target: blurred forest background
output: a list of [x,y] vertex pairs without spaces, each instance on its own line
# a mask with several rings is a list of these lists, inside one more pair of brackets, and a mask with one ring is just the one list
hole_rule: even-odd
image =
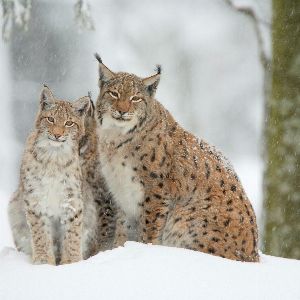
[[[276,173],[285,163],[285,148],[278,156],[268,153],[274,150],[274,143],[280,143],[283,129],[275,130],[278,118],[269,118],[273,101],[277,103],[283,99],[283,94],[272,90],[274,57],[271,53],[274,48],[272,19],[282,28],[293,17],[298,17],[296,25],[300,25],[298,0],[273,0],[273,15],[271,0],[241,0],[237,1],[219,0],[143,0],[93,0],[87,1],[57,0],[2,0],[2,40],[0,44],[1,115],[0,124],[2,139],[0,146],[0,220],[0,236],[4,244],[11,243],[6,216],[7,201],[17,185],[20,160],[25,140],[33,125],[38,106],[38,99],[42,84],[46,82],[58,97],[74,100],[92,90],[93,100],[97,98],[97,64],[93,56],[93,52],[99,52],[105,64],[113,70],[131,72],[143,76],[150,75],[158,62],[163,65],[163,74],[156,98],[162,102],[185,128],[215,145],[231,160],[253,204],[259,223],[262,249],[273,255],[300,258],[300,212],[293,205],[299,205],[300,199],[291,197],[291,186],[285,189],[285,198],[277,197],[280,192],[272,187],[287,178],[287,172],[280,176]],[[288,181],[300,185],[299,166],[291,157],[288,164],[295,167],[287,171],[290,176]],[[294,105],[293,98],[284,97],[288,103],[285,118],[290,118],[299,107]],[[290,45],[300,47],[294,38],[293,43],[286,42],[278,52],[283,58]],[[299,125],[293,123],[291,135],[299,140]],[[294,158],[300,152],[298,143],[295,148],[287,147]],[[298,55],[296,61],[294,78],[298,78],[300,60]],[[289,213],[285,214],[285,203],[291,204]],[[284,36],[277,33],[277,41],[286,40]],[[289,28],[295,36],[299,32],[298,28]],[[291,210],[296,213],[289,225]],[[290,235],[296,227],[298,235]],[[275,196],[279,202],[271,202]],[[273,220],[279,216],[280,223]],[[277,15],[276,10],[285,12]],[[263,182],[264,168],[266,176]]]

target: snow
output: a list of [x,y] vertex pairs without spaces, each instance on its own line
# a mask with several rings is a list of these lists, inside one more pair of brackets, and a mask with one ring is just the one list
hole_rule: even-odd
[[190,250],[149,245],[132,242],[127,242],[125,246],[112,250],[103,252],[85,261],[69,265],[56,266],[42,265],[32,265],[28,257],[10,248],[3,249],[0,254],[0,299],[4,300],[9,299],[44,299],[133,299],[273,299],[300,299],[300,287],[299,283],[300,269],[300,261],[291,260],[262,255],[262,263],[245,263],[232,261]]

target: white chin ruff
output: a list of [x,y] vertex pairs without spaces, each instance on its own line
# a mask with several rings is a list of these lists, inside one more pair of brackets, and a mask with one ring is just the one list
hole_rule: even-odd
[[122,133],[126,133],[132,128],[136,125],[137,121],[135,115],[130,121],[118,120],[109,115],[105,114],[103,117],[101,126],[103,130],[111,129],[115,129],[121,131]]

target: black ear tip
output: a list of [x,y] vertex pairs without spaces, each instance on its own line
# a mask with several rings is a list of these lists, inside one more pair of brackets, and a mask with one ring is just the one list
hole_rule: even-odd
[[156,70],[157,74],[161,74],[162,68],[160,64],[159,64],[157,65],[156,66]]
[[102,60],[99,54],[97,53],[94,54],[94,55],[98,62],[101,63],[102,63]]
[[45,83],[44,82],[43,87],[44,87],[49,89],[48,85]]

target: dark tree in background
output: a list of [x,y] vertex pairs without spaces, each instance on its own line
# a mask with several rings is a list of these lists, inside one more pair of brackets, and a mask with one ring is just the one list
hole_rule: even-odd
[[266,164],[264,182],[264,188],[265,228],[263,245],[265,253],[278,256],[300,259],[300,0],[273,0],[272,41],[272,83],[271,92],[267,100],[266,114],[267,120],[265,134],[266,142]]

